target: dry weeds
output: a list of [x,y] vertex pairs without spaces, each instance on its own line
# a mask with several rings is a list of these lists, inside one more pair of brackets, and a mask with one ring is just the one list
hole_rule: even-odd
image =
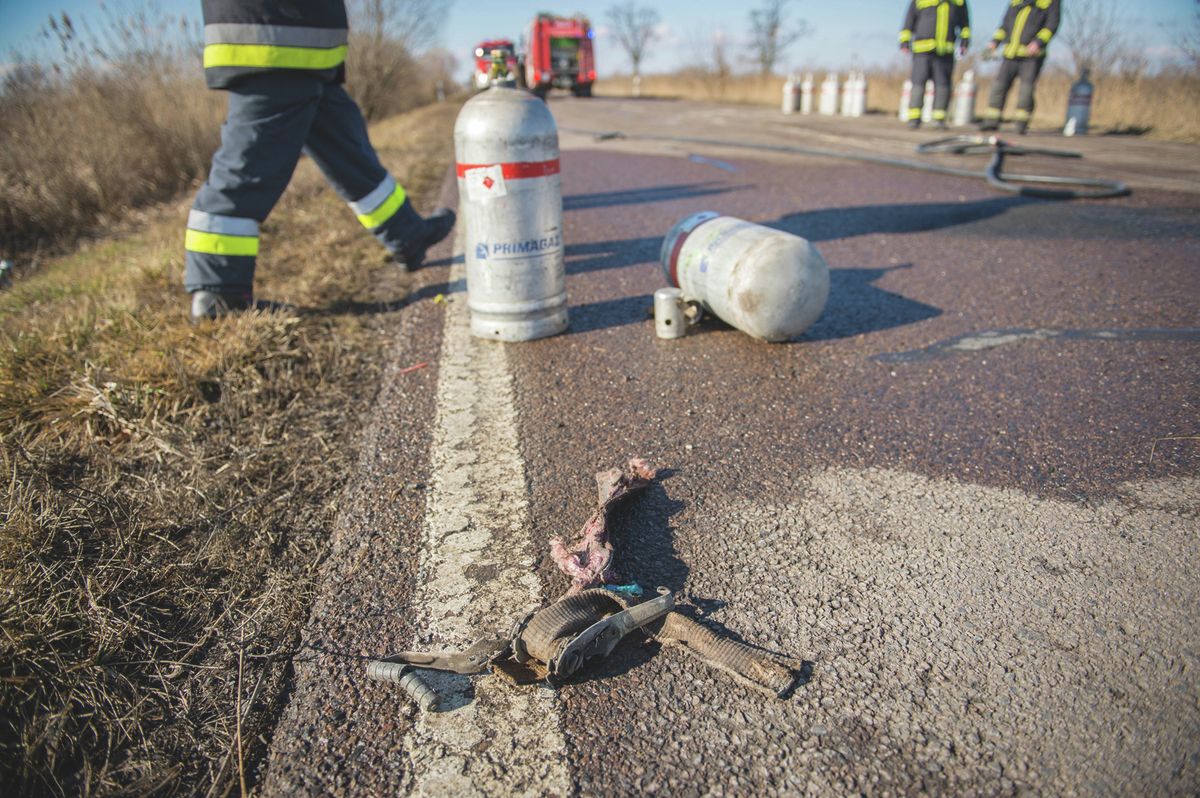
[[[1092,118],[1093,134],[1137,134],[1156,139],[1200,143],[1200,74],[1166,73],[1158,75],[1125,76],[1115,75],[1097,78]],[[756,75],[737,75],[722,79],[697,69],[674,74],[642,76],[641,95],[733,103],[778,106],[781,102],[784,77],[762,78]],[[1054,129],[1062,127],[1072,78],[1060,73],[1048,73],[1038,82],[1038,104],[1032,124],[1034,128]],[[894,72],[869,72],[869,110],[877,113],[896,114],[906,73]],[[632,96],[632,80],[626,77],[613,77],[596,83],[596,93],[605,96]],[[983,111],[991,81],[985,78],[977,90],[977,111]],[[1010,114],[1015,108],[1017,91],[1010,92],[1007,109]],[[818,73],[814,77],[818,86],[825,75]]]
[[[136,235],[92,245],[22,276],[0,298],[0,460],[6,480],[0,541],[0,779],[9,795],[227,794],[256,784],[276,716],[287,697],[290,667],[355,445],[356,418],[373,399],[381,364],[378,340],[388,316],[370,314],[383,254],[309,164],[305,163],[264,230],[258,292],[308,310],[249,315],[195,327],[187,324],[182,289],[181,233],[189,200],[146,212]],[[384,160],[416,197],[430,196],[449,161],[454,107],[448,103],[389,120],[372,130]]]

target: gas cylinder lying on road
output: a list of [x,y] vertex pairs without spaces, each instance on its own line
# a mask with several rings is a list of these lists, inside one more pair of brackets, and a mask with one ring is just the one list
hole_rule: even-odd
[[511,79],[501,80],[465,103],[456,120],[454,131],[460,206],[465,223],[465,257],[471,333],[476,336],[506,341],[525,341],[556,334],[567,328],[561,191],[557,126],[545,102],[517,88]]
[[664,240],[660,256],[663,272],[669,284],[682,289],[684,299],[699,302],[704,309],[749,335],[772,342],[786,341],[800,334],[819,318],[829,297],[830,281],[828,266],[816,247],[801,237],[713,212],[701,212],[683,219],[674,226]]

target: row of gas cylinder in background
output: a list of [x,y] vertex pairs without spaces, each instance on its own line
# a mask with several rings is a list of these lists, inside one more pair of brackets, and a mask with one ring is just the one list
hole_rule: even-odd
[[819,115],[833,116],[862,117],[867,111],[868,80],[863,72],[851,72],[843,84],[838,73],[829,73],[819,87],[815,86],[813,73],[809,73],[799,80],[794,75],[788,78],[783,87],[782,111],[786,114],[802,113],[806,115],[814,113],[814,101]]
[[[507,81],[501,81],[467,101],[456,119],[454,135],[471,334],[477,337],[508,342],[527,341],[561,333],[569,327],[564,259],[565,249],[557,125],[546,103]],[[815,247],[803,238],[713,212],[704,212],[683,218],[665,235],[659,259],[664,279],[676,290],[667,301],[656,295],[656,329],[660,337],[678,337],[686,331],[685,309],[699,307],[748,334],[766,341],[784,341],[799,335],[821,316],[830,291],[829,267]]]
[[[841,83],[838,73],[829,73],[818,88],[815,84],[813,73],[807,73],[801,80],[792,75],[784,82],[781,111],[785,114],[814,114],[814,102],[819,115],[830,116],[862,117],[866,112],[867,106],[868,80],[863,72],[851,72],[845,82]],[[1062,131],[1065,136],[1084,135],[1088,131],[1094,89],[1085,70],[1080,79],[1071,87],[1065,123]],[[977,90],[976,76],[974,70],[967,70],[953,91],[948,122],[955,127],[969,126],[976,121],[975,113]],[[932,81],[927,81],[924,90],[921,119],[928,124],[932,119],[935,89]],[[913,89],[912,81],[906,79],[903,84],[897,117],[902,121],[907,121]]]

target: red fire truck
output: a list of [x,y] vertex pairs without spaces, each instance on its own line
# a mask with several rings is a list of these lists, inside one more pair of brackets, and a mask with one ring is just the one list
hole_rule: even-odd
[[549,14],[539,14],[531,25],[526,51],[523,58],[525,85],[535,93],[544,98],[552,87],[569,89],[576,97],[590,97],[596,77],[593,44],[594,31],[585,17],[560,17]]
[[518,73],[518,61],[512,41],[507,39],[485,40],[474,49],[474,67],[472,81],[474,89],[478,91],[485,89],[489,86],[489,73],[492,63],[492,51],[499,50],[505,52],[509,70],[515,79]]

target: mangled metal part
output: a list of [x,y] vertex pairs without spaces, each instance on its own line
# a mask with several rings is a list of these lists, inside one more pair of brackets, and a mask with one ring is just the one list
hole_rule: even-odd
[[377,662],[470,674],[482,673],[489,668],[518,684],[530,684],[545,680],[564,679],[574,674],[589,660],[608,655],[624,637],[634,630],[663,619],[675,607],[673,593],[661,587],[657,598],[631,605],[621,596],[600,589],[588,590],[571,595],[526,615],[515,626],[510,638],[487,637],[460,653],[400,652]]
[[423,668],[466,674],[479,673],[486,669],[492,660],[508,652],[511,642],[510,638],[488,637],[478,641],[463,652],[440,652],[432,653],[405,651],[383,658],[380,662],[395,663],[403,663]]
[[628,461],[624,469],[616,468],[596,474],[598,494],[598,508],[583,527],[576,543],[570,549],[560,536],[550,540],[551,556],[555,562],[573,581],[568,593],[572,594],[615,580],[615,575],[611,569],[613,551],[608,535],[607,522],[610,511],[620,500],[647,487],[656,475],[656,470],[641,459],[636,458]]
[[740,683],[779,698],[787,696],[796,684],[801,663],[784,661],[759,649],[719,635],[699,622],[678,612],[669,612],[661,622],[648,626],[644,631],[657,641],[667,646],[679,647],[709,666],[728,673]]
[[[644,631],[660,643],[681,648],[707,665],[727,673],[743,684],[776,697],[784,697],[790,692],[799,677],[801,663],[785,661],[759,649],[719,635],[704,625],[676,611],[670,611],[659,621],[645,626]],[[579,542],[573,550],[567,550],[561,539],[551,539],[551,557],[573,581],[569,594],[586,587],[598,586],[610,588],[605,584],[614,578],[612,566],[613,550],[608,538],[607,512],[614,502],[634,491],[644,489],[656,475],[656,470],[640,459],[629,460],[624,471],[615,469],[597,474],[600,508],[584,526]]]

